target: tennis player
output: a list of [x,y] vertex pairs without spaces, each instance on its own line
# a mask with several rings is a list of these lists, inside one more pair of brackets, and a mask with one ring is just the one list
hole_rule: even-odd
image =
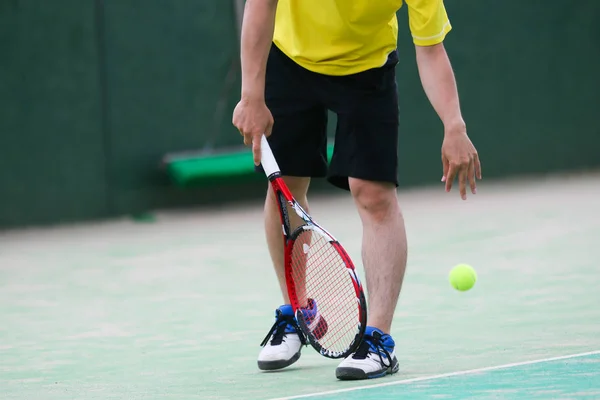
[[[397,185],[399,114],[395,67],[399,60],[397,49],[398,24],[396,14],[403,4],[403,0],[246,0],[241,42],[242,84],[241,99],[233,112],[233,123],[243,136],[245,145],[252,145],[255,163],[260,171],[260,136],[266,134],[286,182],[296,199],[308,211],[307,194],[311,177],[324,177],[336,187],[350,191],[362,222],[362,261],[365,268],[369,310],[365,339],[356,352],[342,361],[335,371],[338,379],[360,379],[381,377],[399,370],[394,341],[390,335],[392,320],[402,284],[407,260],[407,246],[404,222],[396,194]],[[460,197],[465,200],[468,184],[472,193],[476,194],[476,178],[481,179],[481,168],[477,152],[468,136],[460,108],[454,74],[442,41],[452,28],[442,0],[405,0],[420,78],[427,97],[443,123],[444,131],[441,152],[445,190],[450,192],[454,179],[458,180]],[[276,321],[265,339],[257,361],[262,371],[285,368],[298,360],[304,340],[294,318],[286,290],[280,219],[274,197],[269,189],[265,204],[265,228],[268,247],[285,303],[276,310]],[[329,166],[326,155],[326,131],[328,110],[335,112],[338,117],[334,152]],[[399,58],[406,60],[407,50]]]

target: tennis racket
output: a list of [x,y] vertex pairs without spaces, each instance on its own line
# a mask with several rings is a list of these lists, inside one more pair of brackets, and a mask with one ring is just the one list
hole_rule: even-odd
[[[315,222],[294,198],[285,183],[267,140],[264,134],[261,139],[261,163],[278,203],[283,231],[285,272],[288,294],[299,326],[313,348],[323,356],[330,358],[343,358],[355,351],[360,344],[365,332],[367,315],[366,302],[362,285],[357,275],[352,261],[340,243],[327,231]],[[291,230],[289,210],[293,210],[302,219],[302,225]]]

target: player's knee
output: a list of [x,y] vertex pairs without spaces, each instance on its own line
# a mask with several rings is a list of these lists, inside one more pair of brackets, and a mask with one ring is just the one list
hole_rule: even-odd
[[380,222],[385,220],[393,209],[398,206],[395,185],[381,182],[374,182],[351,178],[349,182],[351,192],[361,215],[369,218],[375,222]]

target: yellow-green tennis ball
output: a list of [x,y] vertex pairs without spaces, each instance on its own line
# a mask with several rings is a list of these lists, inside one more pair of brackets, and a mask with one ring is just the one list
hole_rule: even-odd
[[449,276],[449,280],[452,286],[457,290],[461,291],[465,291],[469,290],[473,287],[477,280],[477,275],[474,269],[470,265],[464,264],[459,264],[453,268],[450,272]]

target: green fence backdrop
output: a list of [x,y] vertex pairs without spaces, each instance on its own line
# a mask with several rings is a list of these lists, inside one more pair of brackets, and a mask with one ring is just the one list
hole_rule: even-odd
[[[0,0],[0,227],[54,223],[119,215],[161,207],[196,204],[214,200],[216,188],[177,189],[158,166],[164,153],[201,148],[210,142],[219,148],[240,145],[240,137],[229,121],[239,94],[238,47],[234,3],[223,0]],[[600,67],[600,1],[563,2],[542,0],[491,2],[472,0],[445,0],[454,29],[445,42],[457,75],[463,110],[470,133],[481,154],[486,178],[600,166],[600,95],[598,75]],[[443,129],[420,87],[404,8],[399,11],[400,28],[398,77],[401,109],[400,174],[403,186],[434,182],[440,179],[439,152]],[[243,182],[245,192],[264,191],[264,181]]]

